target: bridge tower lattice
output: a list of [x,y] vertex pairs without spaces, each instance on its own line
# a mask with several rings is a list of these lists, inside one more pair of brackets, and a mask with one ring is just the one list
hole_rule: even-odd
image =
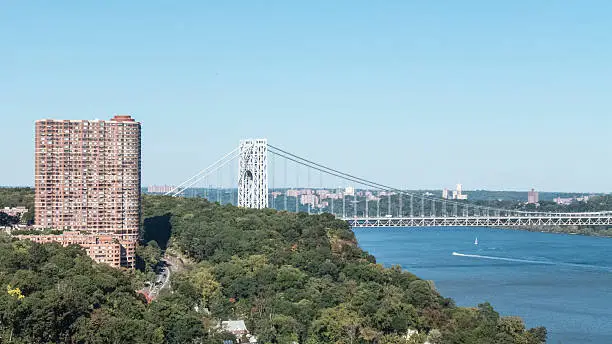
[[239,207],[262,209],[268,207],[268,150],[267,139],[248,139],[240,141],[238,161],[239,161],[238,202]]

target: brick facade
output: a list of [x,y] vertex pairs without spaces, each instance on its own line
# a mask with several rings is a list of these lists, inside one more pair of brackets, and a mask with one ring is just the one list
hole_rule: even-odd
[[[116,116],[109,121],[99,120],[57,120],[45,119],[36,121],[35,148],[35,223],[37,227],[71,231],[81,231],[104,238],[110,235],[117,242],[121,244],[121,266],[134,267],[134,253],[140,223],[141,157],[141,125],[129,116]],[[91,243],[89,236],[86,241]],[[96,261],[95,255],[90,254]]]
[[87,253],[91,258],[100,263],[105,263],[115,267],[121,266],[121,252],[125,243],[120,243],[117,238],[113,235],[85,234],[75,231],[68,231],[58,235],[17,235],[16,237],[20,239],[27,239],[39,243],[45,243],[56,242],[64,246],[75,244],[84,247]]

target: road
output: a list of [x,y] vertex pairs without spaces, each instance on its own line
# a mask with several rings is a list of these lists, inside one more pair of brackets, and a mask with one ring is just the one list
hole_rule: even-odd
[[170,285],[170,277],[173,265],[165,258],[161,260],[161,266],[156,273],[154,280],[149,287],[145,287],[142,291],[149,295],[150,300],[156,299],[161,291]]

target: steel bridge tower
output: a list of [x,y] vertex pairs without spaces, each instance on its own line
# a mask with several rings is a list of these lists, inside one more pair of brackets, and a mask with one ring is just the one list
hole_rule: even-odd
[[267,139],[248,139],[240,141],[239,152],[239,156],[238,207],[262,209],[268,207],[268,171],[267,158],[268,152]]

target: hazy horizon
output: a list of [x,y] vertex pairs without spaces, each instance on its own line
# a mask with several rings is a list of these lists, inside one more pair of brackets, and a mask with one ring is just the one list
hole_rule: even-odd
[[[569,194],[610,194],[609,192],[587,191],[566,191],[534,190],[540,193]],[[503,190],[481,189],[463,189],[463,192],[469,193],[470,192],[508,192],[523,193],[528,194],[526,193],[532,189],[526,190]],[[0,185],[0,188],[34,188],[34,185]],[[442,191],[442,188],[433,188],[429,189],[401,189],[407,191]],[[142,188],[146,188],[149,186],[158,186],[169,185],[167,184],[154,184],[144,185],[143,183]],[[270,190],[283,189],[291,189],[291,187],[278,186]],[[320,189],[320,187],[300,187],[294,189]],[[378,189],[369,189],[360,187],[356,190],[370,190],[375,191]],[[331,186],[329,187],[323,186],[322,189],[333,189],[336,188]],[[206,187],[197,187],[197,189],[201,189]],[[220,189],[228,189],[223,187]],[[235,186],[234,189],[238,189]]]

